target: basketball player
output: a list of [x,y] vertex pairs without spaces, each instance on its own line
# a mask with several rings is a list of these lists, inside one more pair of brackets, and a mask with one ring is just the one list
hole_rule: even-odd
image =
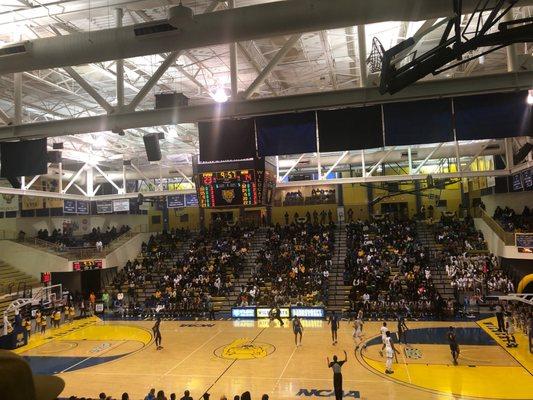
[[331,363],[328,356],[327,360],[328,368],[332,368],[334,375],[333,374],[334,391],[336,400],[342,400],[343,396],[343,386],[341,369],[343,364],[347,361],[347,354],[344,350],[345,360],[339,361],[336,355],[333,356],[333,360]]
[[281,326],[284,326],[284,323],[281,318],[281,312],[278,306],[276,305],[271,309],[270,314],[270,322],[272,322],[274,320],[278,320]]
[[363,334],[362,332],[363,328],[363,324],[364,324],[362,319],[363,315],[363,311],[361,310],[360,310],[357,315],[356,319],[354,323],[354,331],[353,336],[356,343],[355,351],[356,350],[357,350],[363,339]]
[[400,313],[398,316],[397,329],[398,327],[398,339],[399,343],[401,343],[403,338],[403,342],[407,347],[407,343],[406,332],[407,332],[409,328],[408,328],[405,323],[405,319]]
[[161,343],[162,339],[160,331],[160,324],[161,320],[160,316],[157,316],[156,321],[152,329],[154,336],[156,346],[156,350],[161,350],[162,348]]
[[339,326],[339,320],[334,310],[330,316],[327,323],[331,325],[332,344],[334,345],[338,342],[337,337],[337,333]]
[[[297,347],[301,346],[302,345],[303,327],[300,318],[297,316],[295,316],[292,323],[293,330],[295,337],[295,343]],[[299,343],[298,342],[298,334],[300,338]]]
[[447,336],[454,365],[455,365],[459,364],[457,360],[460,353],[459,345],[458,344],[456,340],[456,336],[455,331],[453,326],[450,326],[448,331]]
[[394,344],[391,337],[390,331],[387,331],[386,334],[384,342],[386,355],[386,368],[385,373],[387,374],[391,374],[395,372],[392,369],[393,359],[395,356],[395,354],[399,354],[399,352],[394,346]]
[[380,351],[379,352],[380,356],[383,356],[383,350],[385,349],[386,345],[386,333],[390,331],[389,330],[387,326],[387,322],[383,322],[383,324],[380,330],[382,341],[382,347]]
[[507,312],[505,315],[504,320],[507,344],[507,347],[511,348],[512,347],[517,347],[518,345],[516,342],[515,335],[514,337],[515,330],[511,313]]

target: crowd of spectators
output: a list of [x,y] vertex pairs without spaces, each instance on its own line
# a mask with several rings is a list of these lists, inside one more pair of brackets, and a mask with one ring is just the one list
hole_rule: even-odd
[[499,223],[505,231],[512,232],[531,232],[533,223],[533,217],[528,206],[524,206],[521,214],[517,214],[514,209],[508,207],[502,208],[498,206],[495,210],[493,215],[493,219]]
[[299,189],[298,191],[292,192],[287,192],[285,196],[285,200],[284,201],[285,205],[303,205],[304,203],[304,198],[302,193]]
[[333,213],[331,209],[327,211],[322,209],[319,213],[316,209],[313,212],[307,211],[305,215],[300,216],[297,210],[292,216],[292,221],[291,216],[286,210],[284,217],[285,225],[288,225],[292,223],[298,224],[311,223],[315,225],[324,225],[333,223]]
[[[204,231],[198,237],[191,240],[188,248],[180,253],[178,243],[184,239],[168,233],[152,236],[148,242],[142,245],[142,260],[129,261],[120,273],[115,277],[114,284],[118,296],[127,286],[127,297],[122,292],[123,301],[116,306],[123,312],[134,314],[159,311],[163,316],[190,316],[208,312],[213,319],[213,296],[226,296],[233,287],[233,282],[242,273],[244,260],[250,247],[254,231],[235,226],[220,232]],[[140,289],[147,295],[142,302],[135,289]],[[152,292],[146,291],[147,286],[156,290]]]
[[305,197],[300,190],[292,192],[287,192],[285,195],[284,203],[286,206],[293,205],[305,205],[328,204],[335,203],[336,199],[336,193],[335,189],[317,189],[313,188],[311,191],[311,197]]
[[385,314],[403,311],[411,313],[415,311],[420,316],[426,316],[442,305],[442,300],[435,289],[432,279],[428,256],[423,247],[417,239],[416,230],[416,224],[412,221],[400,221],[393,219],[385,218],[381,220],[364,221],[358,220],[347,225],[347,251],[345,262],[344,284],[351,285],[350,298],[352,309],[362,307],[371,314]]
[[[144,400],[178,400],[194,400],[189,390],[185,390],[181,397],[175,393],[171,393],[168,397],[163,390],[156,391],[153,387],[144,398]],[[119,398],[113,398],[112,396],[108,396],[103,392],[98,395],[99,396],[94,398],[88,397],[82,397],[72,396],[67,399],[57,399],[60,400],[119,400]],[[233,400],[251,400],[251,393],[247,391],[239,395],[233,396]],[[120,400],[132,400],[133,398],[126,392],[121,395]],[[206,392],[198,400],[209,400],[211,396],[210,394]],[[260,400],[269,400],[269,396],[267,394],[263,394]],[[227,396],[222,395],[219,400],[228,400]]]
[[460,292],[477,292],[482,293],[485,289],[489,292],[498,292],[505,293],[514,292],[514,286],[512,280],[507,277],[500,268],[498,258],[492,254],[469,254],[465,253],[457,255],[453,255],[449,253],[446,253],[441,256],[440,262],[450,279],[456,298]]
[[312,189],[311,193],[310,204],[321,204],[334,203],[336,198],[336,193],[335,189]]
[[93,228],[90,233],[80,236],[75,236],[72,230],[68,229],[61,230],[59,229],[54,229],[51,233],[51,235],[47,229],[42,229],[37,232],[37,238],[48,242],[60,245],[64,248],[87,247],[96,247],[101,251],[103,247],[107,245],[111,242],[131,229],[128,225],[123,225],[119,228],[114,226],[105,228],[105,230],[100,228]]
[[328,294],[329,276],[331,267],[335,241],[335,225],[331,223],[326,225],[304,223],[302,224],[293,224],[282,227],[278,225],[267,231],[265,244],[260,250],[257,257],[255,268],[249,281],[242,289],[236,303],[241,306],[253,304],[271,305],[320,305],[326,303]]
[[435,239],[437,243],[442,245],[444,249],[452,254],[459,254],[465,251],[480,250],[486,250],[487,246],[484,239],[483,233],[475,228],[472,218],[466,216],[464,219],[460,219],[442,216],[440,222],[435,225]]

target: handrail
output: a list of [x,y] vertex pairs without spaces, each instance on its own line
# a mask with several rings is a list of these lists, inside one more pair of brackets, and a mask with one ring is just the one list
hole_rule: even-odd
[[506,245],[511,246],[515,246],[515,238],[514,233],[505,231],[486,211],[479,207],[480,214],[482,219],[497,235]]
[[35,246],[44,251],[50,252],[58,256],[72,260],[80,260],[90,258],[103,258],[118,248],[116,245],[119,240],[124,239],[130,239],[140,233],[144,233],[149,232],[148,225],[137,225],[128,231],[117,237],[107,245],[103,247],[102,251],[97,251],[96,246],[78,247],[68,247],[64,248],[59,244],[50,242],[34,237],[35,238],[25,237],[21,240],[16,233],[12,232],[14,234],[9,236],[9,240],[13,240]]

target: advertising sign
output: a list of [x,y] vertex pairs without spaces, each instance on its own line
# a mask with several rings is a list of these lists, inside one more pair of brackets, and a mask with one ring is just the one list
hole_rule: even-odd
[[[269,318],[270,314],[271,308],[257,308],[257,312],[256,314],[257,318]],[[280,317],[283,318],[289,318],[290,316],[290,309],[288,308],[280,308]]]
[[232,318],[255,318],[255,308],[251,307],[253,308],[232,308]]

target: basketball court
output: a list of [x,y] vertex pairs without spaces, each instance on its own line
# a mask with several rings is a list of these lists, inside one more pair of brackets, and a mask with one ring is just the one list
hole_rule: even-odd
[[[42,335],[35,333],[26,347],[17,352],[28,359],[35,373],[60,375],[67,384],[62,396],[67,398],[71,395],[95,397],[100,391],[117,398],[126,390],[132,399],[142,399],[151,387],[181,396],[187,388],[196,400],[207,390],[215,399],[224,394],[229,397],[249,390],[255,398],[266,392],[272,398],[307,398],[334,397],[332,389],[332,372],[327,368],[326,359],[336,354],[342,359],[344,349],[348,354],[348,361],[343,368],[345,398],[380,399],[444,399],[448,398],[533,399],[533,360],[527,349],[527,338],[522,334],[517,335],[519,348],[507,349],[503,341],[494,331],[494,319],[455,323],[461,354],[458,366],[453,366],[445,334],[449,322],[409,322],[408,339],[412,346],[397,345],[401,351],[394,365],[394,375],[384,375],[384,358],[380,357],[381,341],[378,334],[381,321],[366,322],[364,326],[366,349],[354,351],[351,322],[343,321],[339,334],[339,344],[332,346],[329,327],[325,321],[304,321],[303,347],[295,347],[292,329],[287,322],[283,328],[267,320],[251,321],[163,321],[161,325],[164,350],[156,351],[151,332],[152,321],[103,321],[93,318],[78,321]],[[391,321],[389,325],[394,332],[395,323]]]

